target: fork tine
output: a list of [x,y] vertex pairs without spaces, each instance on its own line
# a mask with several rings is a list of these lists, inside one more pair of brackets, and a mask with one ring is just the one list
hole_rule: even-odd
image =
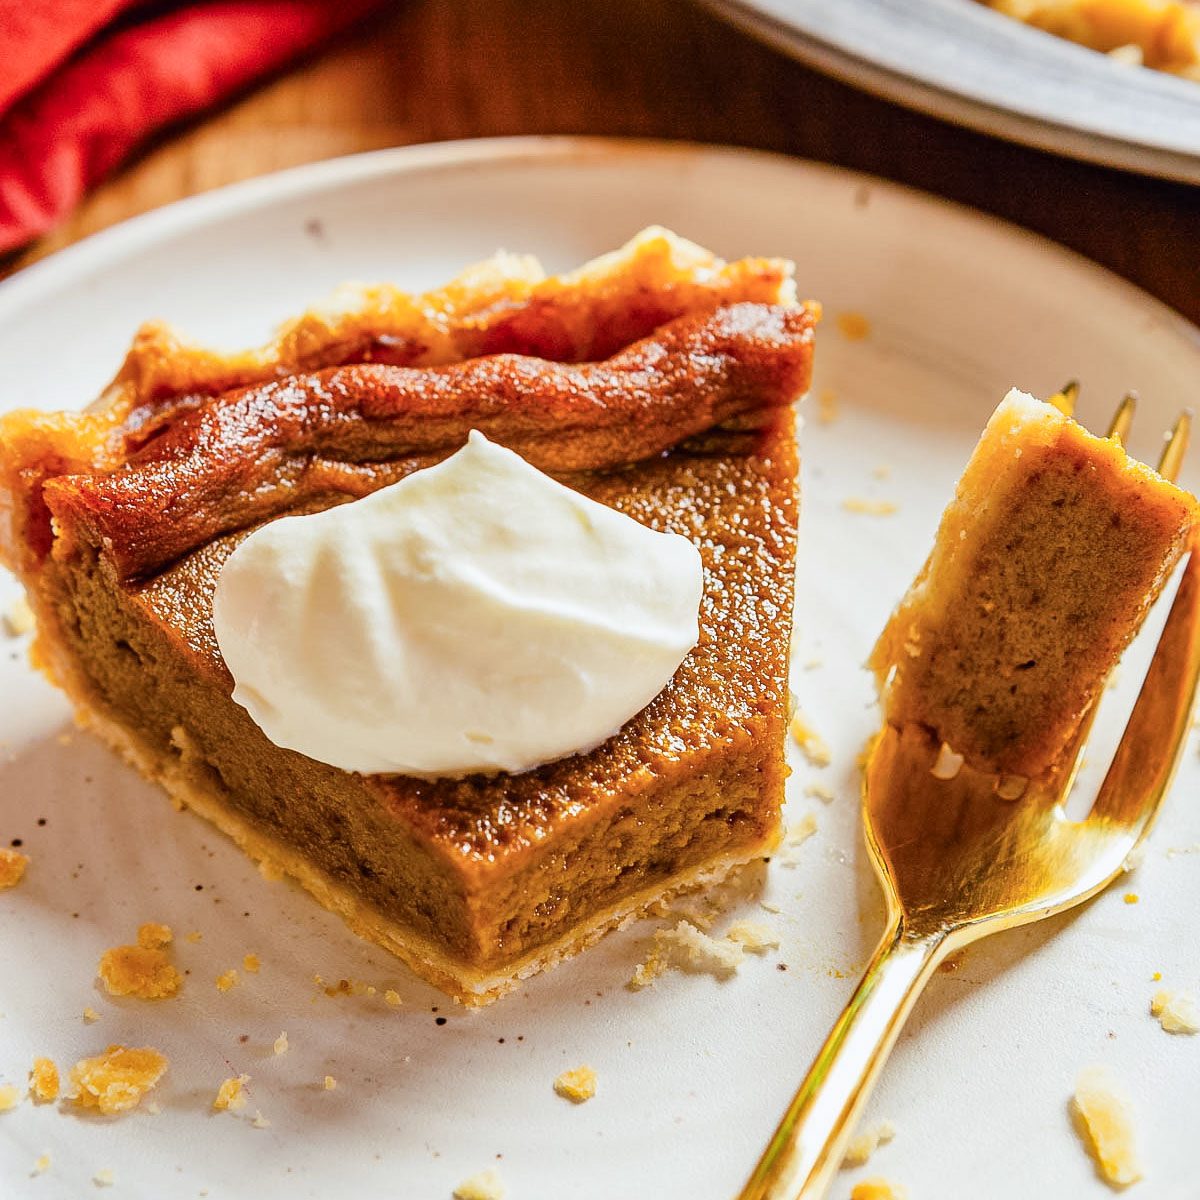
[[1080,391],[1080,383],[1076,380],[1070,380],[1058,392],[1048,398],[1047,402],[1053,405],[1067,417],[1073,416]]
[[1189,444],[1193,415],[1191,410],[1184,410],[1180,415],[1171,433],[1167,436],[1158,467],[1158,472],[1166,479],[1174,481],[1177,477]]
[[1187,736],[1200,673],[1200,550],[1193,550],[1186,566],[1172,607],[1141,689],[1122,738],[1087,822],[1140,826],[1139,839],[1149,829],[1161,801],[1169,787]]
[[1127,439],[1135,413],[1137,401],[1136,393],[1130,392],[1123,397],[1114,416],[1106,436],[1123,444]]

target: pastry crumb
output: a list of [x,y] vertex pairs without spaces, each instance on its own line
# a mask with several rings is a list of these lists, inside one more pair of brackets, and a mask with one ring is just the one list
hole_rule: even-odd
[[164,924],[152,922],[147,922],[140,926],[137,935],[137,945],[144,949],[162,949],[173,941],[173,933],[170,927]]
[[801,713],[797,711],[792,718],[789,727],[790,734],[810,764],[816,767],[828,767],[831,762],[831,753],[825,740],[810,726]]
[[1129,892],[1124,895],[1123,899],[1125,904],[1130,905],[1137,904],[1141,898],[1137,893]]
[[1151,1000],[1150,1014],[1158,1019],[1163,1030],[1171,1034],[1192,1035],[1200,1032],[1200,1009],[1195,998],[1186,992],[1175,992],[1164,989],[1157,992]]
[[20,1090],[14,1085],[8,1084],[0,1085],[0,1112],[8,1111],[14,1109],[20,1101]]
[[0,890],[15,887],[21,880],[30,861],[28,856],[14,849],[0,847]]
[[453,1193],[454,1200],[505,1200],[507,1190],[496,1168],[490,1167],[465,1180],[456,1187]]
[[218,991],[225,993],[238,984],[239,976],[236,968],[230,968],[218,976],[215,981],[215,985]]
[[115,1175],[112,1169],[108,1168],[103,1168],[96,1171],[93,1176],[93,1180],[96,1185],[100,1187],[109,1187],[114,1185],[115,1181]]
[[137,945],[116,946],[105,951],[99,962],[98,973],[109,994],[117,996],[132,996],[145,999],[160,999],[174,996],[182,983],[182,977],[171,962],[164,947],[171,941],[171,930],[166,926],[148,923],[139,928]]
[[384,994],[384,999],[386,1004],[392,1007],[399,1007],[402,1003],[401,997],[397,991],[393,989],[387,989]]
[[833,790],[827,785],[823,783],[818,782],[809,784],[805,787],[804,794],[809,797],[817,799],[826,804],[830,804],[834,801],[835,797]]
[[199,931],[191,931],[186,936],[186,941],[193,944],[198,943],[202,940],[203,934]]
[[669,963],[699,972],[711,973],[718,978],[728,978],[736,972],[744,956],[744,948],[740,943],[714,938],[687,921],[681,921],[671,929],[658,931],[656,941],[667,953]]
[[103,1054],[78,1061],[70,1072],[71,1093],[69,1097],[78,1108],[94,1108],[106,1115],[132,1110],[158,1082],[167,1069],[169,1060],[158,1050],[147,1047],[130,1049],[114,1043]]
[[892,1122],[885,1120],[856,1134],[849,1144],[843,1159],[842,1168],[847,1169],[864,1165],[879,1147],[888,1143],[894,1139],[896,1131]]
[[1129,1105],[1125,1098],[1115,1092],[1103,1068],[1094,1067],[1085,1070],[1079,1079],[1072,1102],[1072,1111],[1077,1130],[1103,1179],[1115,1187],[1125,1187],[1143,1178],[1137,1154]]
[[273,1053],[277,1056],[281,1055],[288,1051],[289,1047],[288,1034],[283,1030],[275,1040],[273,1044]]
[[881,1177],[874,1177],[856,1183],[851,1191],[851,1200],[906,1200],[908,1194],[904,1188]]
[[895,514],[898,510],[898,505],[892,501],[859,497],[848,497],[842,501],[842,508],[848,512],[861,515],[882,516],[889,516]]
[[93,1023],[99,1020],[101,1015],[94,1009],[89,1006],[83,1010],[82,1017],[85,1023]]
[[33,1174],[37,1175],[45,1173],[49,1168],[51,1164],[51,1158],[49,1154],[43,1154],[34,1161]]
[[870,335],[871,327],[869,319],[862,313],[851,310],[839,313],[835,319],[835,325],[841,335],[849,341],[859,341],[864,340]]
[[585,1102],[595,1096],[597,1077],[594,1069],[587,1065],[582,1065],[577,1068],[564,1071],[554,1080],[553,1089],[559,1095],[577,1104]]
[[261,1111],[256,1110],[253,1118],[251,1124],[253,1128],[261,1129],[270,1127],[271,1122],[262,1115]]
[[780,944],[780,938],[770,927],[762,923],[749,920],[741,920],[732,924],[726,932],[726,938],[742,945],[746,951],[757,954],[764,953],[768,950],[778,948]]
[[246,1105],[245,1085],[250,1081],[250,1076],[244,1073],[226,1079],[221,1083],[212,1103],[212,1109],[219,1111],[236,1111],[241,1109]]
[[22,594],[10,603],[6,608],[3,614],[3,623],[6,633],[13,638],[21,637],[33,630],[35,626],[35,618],[26,596]]
[[39,1057],[34,1059],[30,1075],[30,1093],[37,1102],[51,1102],[58,1098],[60,1087],[59,1072],[54,1061],[46,1057]]
[[261,959],[255,954],[249,953],[244,956],[243,963],[243,969],[249,973],[256,973],[260,970],[261,964]]
[[331,1091],[336,1089],[338,1085],[337,1080],[332,1076],[328,1074],[324,1076],[323,1083],[323,1089],[327,1091]]
[[798,849],[817,832],[818,825],[815,813],[809,812],[797,821],[791,823],[786,831],[781,849],[778,855],[779,860],[786,866],[794,866],[799,862]]

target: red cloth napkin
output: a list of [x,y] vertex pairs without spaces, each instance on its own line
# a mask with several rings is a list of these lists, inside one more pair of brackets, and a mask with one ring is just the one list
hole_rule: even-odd
[[316,45],[368,12],[379,0],[251,0],[189,4],[137,20],[137,0],[0,0],[0,252],[12,249],[46,231],[69,212],[85,192],[153,132],[213,105]]

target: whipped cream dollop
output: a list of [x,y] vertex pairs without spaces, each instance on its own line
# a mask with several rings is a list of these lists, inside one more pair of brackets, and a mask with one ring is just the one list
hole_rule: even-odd
[[657,696],[697,641],[703,570],[697,548],[683,536],[660,533],[551,479],[517,455],[475,432],[453,456],[364,498],[309,515],[282,517],[259,528],[237,547],[221,571],[214,599],[214,625],[221,652],[235,682],[234,696],[275,744],[346,770],[436,777],[500,771],[520,772],[599,745]]

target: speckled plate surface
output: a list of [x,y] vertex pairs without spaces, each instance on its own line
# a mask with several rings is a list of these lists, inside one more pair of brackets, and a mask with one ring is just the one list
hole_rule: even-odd
[[781,50],[845,81],[913,108],[1017,142],[1134,171],[1200,183],[1200,83],[1124,64],[1021,23],[968,0],[701,0],[708,7]]
[[[1173,313],[1094,266],[994,220],[870,179],[790,160],[731,150],[598,141],[520,140],[421,147],[319,164],[178,204],[96,237],[0,285],[2,404],[82,405],[112,373],[137,322],[157,315],[227,347],[251,342],[346,278],[429,287],[501,246],[538,252],[552,269],[569,267],[658,221],[729,256],[753,252],[794,256],[803,293],[826,302],[815,392],[806,423],[795,691],[834,755],[823,771],[798,759],[789,801],[793,818],[815,811],[819,829],[788,865],[776,859],[758,881],[777,915],[745,897],[721,921],[753,916],[776,927],[782,944],[728,981],[674,973],[636,995],[625,987],[655,924],[636,925],[482,1012],[464,1012],[407,974],[288,884],[268,884],[228,842],[71,727],[66,703],[27,667],[23,639],[0,640],[0,839],[21,839],[33,860],[24,883],[0,896],[0,1082],[21,1082],[35,1054],[68,1064],[113,1042],[161,1047],[172,1064],[156,1095],[161,1111],[100,1120],[26,1102],[0,1117],[0,1195],[67,1200],[95,1194],[94,1173],[113,1171],[112,1198],[217,1197],[446,1200],[464,1176],[497,1165],[513,1200],[722,1200],[734,1193],[848,993],[881,925],[881,906],[857,831],[855,758],[874,724],[871,683],[859,663],[927,549],[937,517],[985,418],[1012,383],[1044,394],[1072,375],[1084,380],[1083,416],[1101,424],[1122,388],[1137,386],[1145,397],[1132,447],[1147,454],[1200,377],[1200,338]],[[1200,909],[1200,762],[1193,744],[1140,871],[1082,911],[984,944],[933,984],[895,1053],[868,1119],[891,1118],[899,1133],[865,1170],[840,1175],[832,1195],[843,1200],[864,1172],[888,1175],[918,1197],[1107,1196],[1072,1132],[1066,1105],[1080,1068],[1101,1062],[1134,1098],[1150,1197],[1191,1197],[1200,1038],[1168,1037],[1147,1014],[1157,971],[1167,986],[1200,991],[1195,915]],[[98,956],[149,919],[171,923],[187,981],[178,999],[155,1003],[109,999],[93,979]],[[599,1073],[597,1097],[576,1107],[552,1093],[554,1076],[583,1062]],[[244,1071],[251,1101],[240,1115],[209,1110],[219,1082]],[[251,951],[263,966],[222,995],[213,980]],[[326,997],[312,978],[373,985],[378,995]],[[842,507],[852,497],[893,501],[892,516],[868,516]],[[849,311],[869,318],[868,337],[849,341],[836,318]],[[806,792],[819,781],[835,793],[829,805]],[[402,1008],[382,1003],[385,987],[399,991]],[[17,594],[2,577],[0,603]],[[286,1029],[288,1053],[270,1049]]]

